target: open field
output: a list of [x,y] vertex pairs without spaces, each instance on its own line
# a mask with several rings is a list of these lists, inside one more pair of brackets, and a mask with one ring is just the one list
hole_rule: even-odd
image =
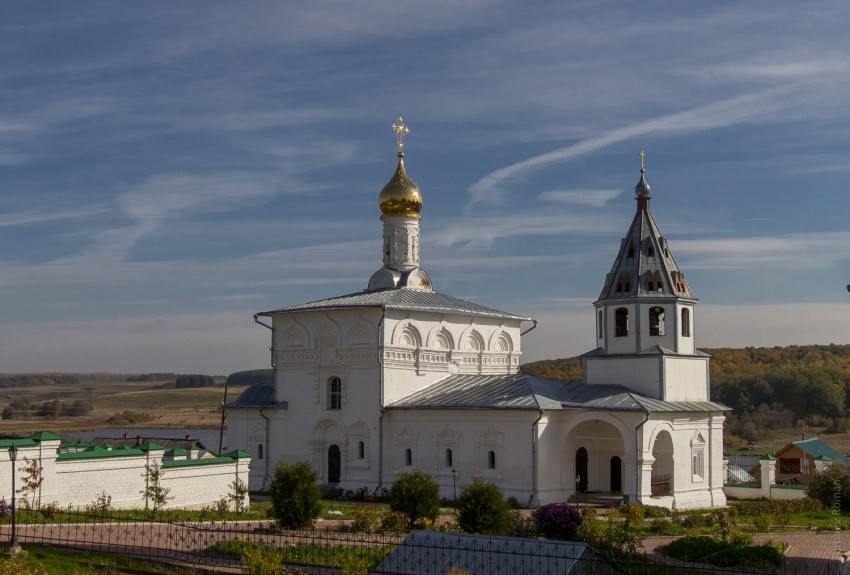
[[[126,382],[126,375],[94,380],[84,380],[76,384],[36,385],[0,388],[0,411],[17,398],[38,404],[59,400],[68,406],[78,399],[90,403],[93,408],[91,412],[83,416],[37,417],[33,416],[0,421],[0,434],[14,435],[46,430],[58,433],[119,427],[218,427],[221,422],[221,414],[218,408],[224,397],[223,381],[218,381],[216,387],[179,389],[169,388],[168,382]],[[235,400],[245,387],[231,387],[228,391],[228,401]]]
[[843,454],[850,454],[850,433],[827,434],[823,433],[824,427],[812,427],[802,430],[798,428],[789,427],[787,428],[775,429],[766,431],[759,440],[756,448],[741,447],[724,450],[730,455],[748,455],[752,456],[772,454],[792,441],[817,437]]

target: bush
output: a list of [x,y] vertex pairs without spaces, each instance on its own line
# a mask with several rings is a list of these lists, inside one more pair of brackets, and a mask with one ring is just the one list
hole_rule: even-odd
[[788,544],[770,542],[760,545],[754,545],[751,537],[740,534],[733,537],[718,540],[708,536],[682,537],[660,548],[662,552],[674,558],[689,562],[706,563],[730,567],[767,568],[781,566],[783,553]]
[[408,531],[410,520],[406,513],[385,509],[381,515],[380,520],[380,527],[382,532],[387,533],[402,533]]
[[373,533],[377,531],[379,526],[380,516],[379,511],[373,507],[359,506],[353,506],[351,510],[352,521],[350,526],[352,531],[362,533]]
[[429,475],[421,471],[417,470],[412,472],[402,472],[393,484],[390,491],[390,508],[394,511],[405,513],[408,517],[411,525],[415,524],[417,520],[427,519],[433,523],[439,512],[439,488]]
[[533,512],[532,516],[536,523],[539,531],[543,536],[549,539],[568,540],[572,539],[575,535],[582,523],[582,517],[576,509],[566,504],[556,504],[544,505]]
[[500,490],[495,484],[478,479],[464,487],[456,503],[458,523],[463,532],[493,535],[501,535],[507,532],[511,523],[508,506]]
[[314,519],[318,517],[321,510],[321,501],[320,492],[316,482],[317,478],[315,470],[305,460],[292,465],[282,463],[278,465],[270,485],[270,493],[272,501],[272,508],[270,513],[283,528],[292,529],[306,528],[311,527]]
[[850,470],[839,463],[835,462],[826,469],[816,474],[809,485],[807,491],[808,496],[821,502],[824,506],[832,509],[839,508],[843,511],[850,511]]
[[652,534],[667,536],[681,534],[681,528],[675,523],[668,519],[662,518],[658,518],[650,521],[649,530]]
[[517,511],[511,511],[511,524],[507,534],[513,537],[534,538],[538,536],[538,532],[537,523],[532,519],[524,516]]

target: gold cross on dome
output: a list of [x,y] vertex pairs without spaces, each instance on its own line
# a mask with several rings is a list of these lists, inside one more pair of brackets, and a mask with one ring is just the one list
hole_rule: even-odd
[[397,135],[397,141],[399,152],[402,152],[404,144],[403,139],[405,135],[409,134],[410,131],[408,127],[404,125],[403,117],[400,114],[397,119],[397,122],[392,124],[392,129]]
[[643,150],[642,149],[640,153],[641,159],[641,173],[645,172],[644,165],[644,158],[645,154]]

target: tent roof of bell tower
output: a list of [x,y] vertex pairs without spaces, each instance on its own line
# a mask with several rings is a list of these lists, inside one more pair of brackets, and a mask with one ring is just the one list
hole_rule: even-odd
[[597,301],[618,300],[639,297],[668,297],[696,300],[690,289],[649,209],[649,186],[645,179],[642,152],[641,157],[641,175],[636,190],[637,210],[626,235],[622,240],[619,251],[610,272],[606,276],[603,288]]

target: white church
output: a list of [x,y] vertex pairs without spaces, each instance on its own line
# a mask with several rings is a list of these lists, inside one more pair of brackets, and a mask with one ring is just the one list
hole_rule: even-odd
[[476,477],[496,483],[505,494],[531,506],[566,501],[578,492],[614,493],[629,501],[678,509],[724,506],[722,453],[724,406],[709,401],[709,357],[695,349],[695,299],[649,210],[650,190],[642,168],[636,190],[636,211],[595,304],[596,348],[582,356],[583,380],[551,381],[519,373],[522,332],[534,326],[532,319],[486,307],[438,292],[420,263],[421,191],[405,172],[402,136],[408,132],[399,116],[397,170],[379,195],[383,236],[383,265],[372,275],[364,291],[259,313],[254,318],[270,329],[275,383],[253,385],[226,407],[229,418],[227,446],[254,454],[249,477],[252,488],[267,486],[279,461],[309,461],[317,470],[320,482],[354,490],[389,488],[400,472],[420,469],[438,481],[443,496],[449,497]]

